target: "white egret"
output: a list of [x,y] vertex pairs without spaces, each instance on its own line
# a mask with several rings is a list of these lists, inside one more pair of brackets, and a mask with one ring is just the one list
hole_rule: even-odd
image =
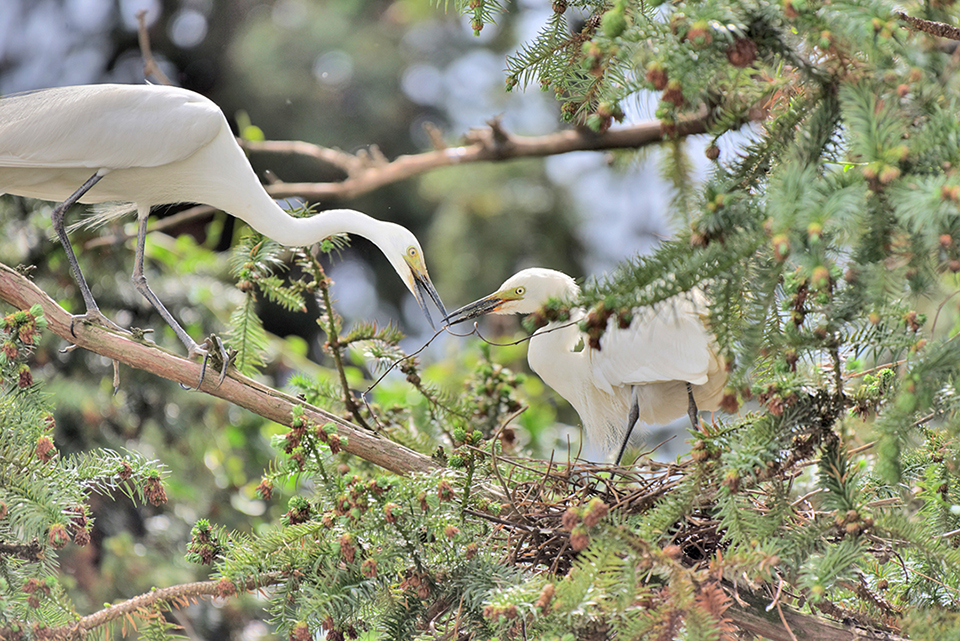
[[[590,348],[577,323],[587,316],[582,308],[573,308],[570,321],[552,322],[536,331],[529,341],[528,360],[531,369],[575,408],[582,422],[582,458],[594,462],[618,462],[637,422],[664,424],[688,413],[695,423],[697,409],[712,410],[718,409],[726,379],[724,364],[714,348],[713,339],[705,326],[706,302],[699,290],[685,295],[678,295],[656,306],[633,310],[633,317],[627,329],[620,328],[616,317],[611,318],[601,340],[601,351]],[[445,319],[450,325],[488,314],[529,314],[535,312],[552,298],[575,301],[580,291],[573,279],[558,271],[531,267],[508,278],[496,292],[452,312]]]
[[223,112],[210,100],[191,91],[171,86],[102,84],[56,88],[18,94],[0,99],[0,192],[59,202],[52,215],[53,226],[64,248],[88,311],[73,318],[115,325],[102,315],[82,274],[64,228],[64,213],[75,203],[127,202],[136,205],[139,221],[133,282],[173,329],[192,355],[202,355],[206,363],[207,349],[197,344],[183,329],[148,286],[143,270],[146,223],[152,205],[185,202],[207,204],[232,214],[284,246],[308,246],[339,232],[364,236],[380,248],[433,325],[424,297],[430,297],[444,315],[444,307],[428,275],[421,247],[412,233],[400,225],[379,221],[355,210],[339,209],[300,219],[290,216],[266,192],[232,133]]

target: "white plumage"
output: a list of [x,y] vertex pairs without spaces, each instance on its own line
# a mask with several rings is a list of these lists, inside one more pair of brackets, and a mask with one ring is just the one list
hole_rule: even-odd
[[[574,308],[570,322],[553,322],[537,330],[529,341],[528,361],[532,369],[552,388],[572,405],[581,418],[583,431],[581,459],[610,462],[618,457],[628,430],[628,417],[634,404],[639,422],[661,424],[683,416],[689,409],[688,382],[698,409],[711,411],[718,408],[726,378],[723,362],[715,351],[712,338],[705,325],[707,311],[705,298],[698,290],[664,301],[655,307],[636,309],[629,327],[621,329],[613,317],[601,339],[601,350],[591,349],[576,324],[586,316],[582,309]],[[532,267],[507,278],[498,291],[447,315],[448,322],[456,323],[488,313],[509,314],[529,314],[538,310],[551,298],[572,301],[578,297],[579,289],[571,277],[557,271]]]
[[0,192],[62,202],[54,211],[54,227],[67,253],[88,309],[84,319],[105,321],[85,283],[63,227],[63,212],[75,202],[98,203],[115,201],[135,203],[139,218],[138,246],[133,278],[139,290],[150,300],[193,354],[206,354],[184,331],[147,286],[142,267],[146,220],[152,205],[185,202],[207,204],[239,217],[259,232],[287,246],[307,246],[336,233],[357,234],[370,240],[381,249],[430,320],[424,296],[429,296],[443,312],[442,304],[429,278],[418,240],[403,226],[376,220],[355,210],[331,210],[309,218],[294,219],[275,203],[260,183],[218,106],[203,96],[181,88],[145,85],[86,85],[28,92],[0,99]]

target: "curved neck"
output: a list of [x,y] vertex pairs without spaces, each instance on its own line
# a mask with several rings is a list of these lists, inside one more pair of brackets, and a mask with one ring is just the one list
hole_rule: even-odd
[[246,216],[241,212],[231,212],[238,216],[259,232],[285,246],[309,246],[335,234],[345,233],[361,236],[378,244],[382,223],[359,211],[347,209],[327,210],[306,218],[295,218],[269,198],[269,203],[262,203],[254,215]]

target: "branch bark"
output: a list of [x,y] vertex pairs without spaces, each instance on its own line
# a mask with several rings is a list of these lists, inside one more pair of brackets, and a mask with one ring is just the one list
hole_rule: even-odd
[[[172,586],[148,592],[105,608],[90,615],[82,617],[75,623],[62,626],[49,631],[49,638],[66,640],[86,638],[87,633],[118,619],[132,616],[144,609],[156,605],[165,605],[184,599],[189,599],[206,596],[230,596],[230,587],[235,592],[247,592],[267,587],[279,583],[282,579],[281,573],[275,572],[251,578],[241,585],[231,584],[225,586],[220,580],[210,580]],[[227,594],[223,594],[226,587]]]
[[[363,157],[351,157],[320,147],[301,142],[240,142],[250,152],[296,153],[309,155],[344,169],[348,175],[344,181],[336,183],[277,183],[266,187],[273,198],[299,196],[309,199],[352,198],[383,186],[443,167],[479,162],[489,162],[534,157],[543,157],[578,151],[641,148],[664,140],[659,120],[650,120],[633,126],[611,129],[603,133],[574,129],[537,137],[516,136],[505,131],[499,123],[493,121],[488,128],[471,132],[465,145],[399,157],[386,163],[375,154],[370,156],[374,161],[365,161]],[[678,123],[678,136],[706,133],[708,117],[702,116]]]
[[[200,364],[180,357],[154,344],[139,342],[131,336],[113,332],[99,326],[76,323],[71,333],[71,316],[36,285],[8,266],[0,264],[0,299],[20,309],[27,310],[34,305],[41,305],[50,331],[78,346],[129,366],[149,372],[187,386],[195,386],[200,374]],[[418,472],[430,473],[440,467],[429,458],[398,444],[365,431],[337,416],[230,370],[222,385],[218,386],[216,372],[208,372],[199,388],[203,392],[231,402],[270,420],[290,426],[293,408],[302,406],[308,419],[322,425],[334,422],[341,438],[348,437],[342,449],[400,475]]]
[[927,20],[910,16],[902,12],[896,12],[895,15],[903,21],[911,25],[914,29],[940,37],[956,41],[960,41],[960,28],[955,27],[944,23]]
[[819,641],[905,641],[904,637],[890,632],[862,626],[837,622],[822,617],[806,614],[785,606],[781,605],[782,618],[775,608],[767,611],[765,601],[757,595],[740,592],[738,596],[746,605],[733,605],[724,612],[724,616],[729,619],[740,629],[773,641],[794,641],[798,639],[815,639]]

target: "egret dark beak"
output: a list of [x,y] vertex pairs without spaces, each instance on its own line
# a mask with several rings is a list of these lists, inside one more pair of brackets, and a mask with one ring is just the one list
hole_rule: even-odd
[[433,321],[426,303],[427,298],[431,299],[444,318],[447,313],[438,293],[432,283],[427,273],[412,269],[413,278],[415,287],[413,292],[417,302],[421,309],[424,313],[432,329],[436,331],[435,325]]
[[444,325],[453,325],[470,320],[495,311],[506,299],[494,294],[468,304],[456,310],[445,316],[444,321]]

